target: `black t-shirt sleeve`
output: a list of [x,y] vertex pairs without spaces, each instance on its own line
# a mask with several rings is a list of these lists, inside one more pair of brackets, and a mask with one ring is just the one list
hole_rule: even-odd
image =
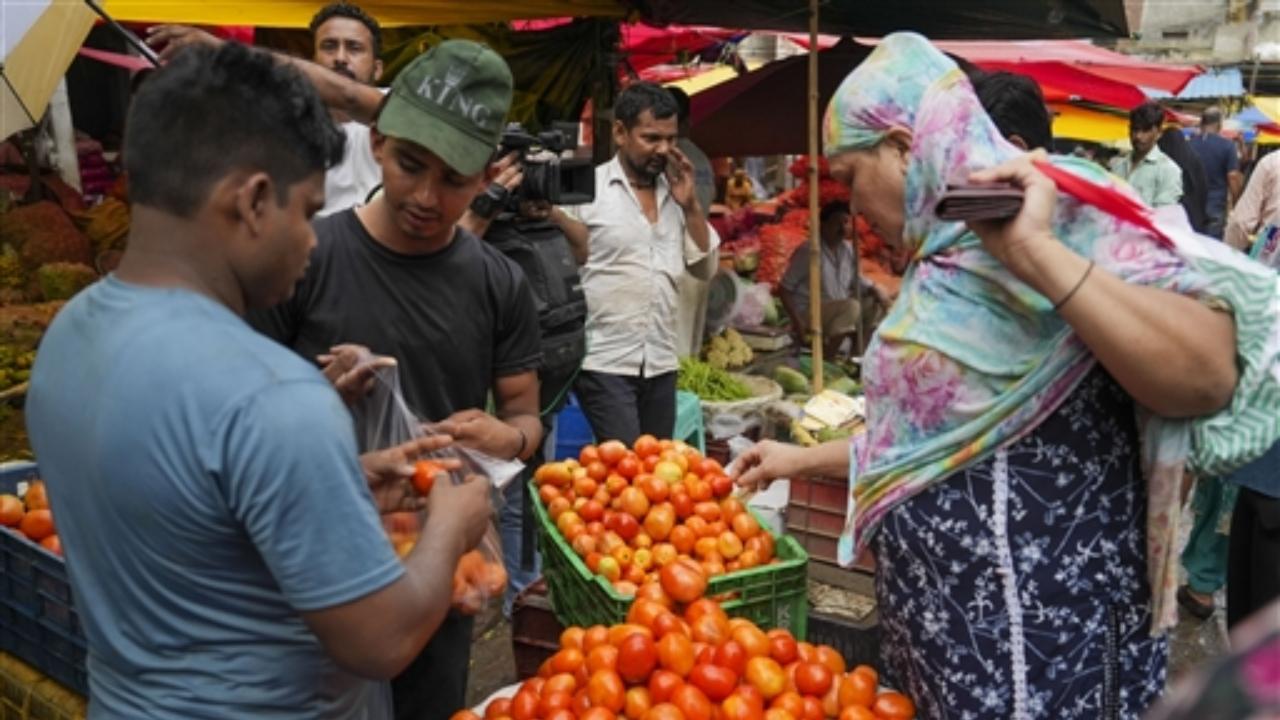
[[246,314],[246,320],[254,329],[286,346],[291,347],[295,342],[302,317],[301,307],[298,301],[298,291],[290,299],[271,308],[250,310]]
[[509,376],[539,368],[541,361],[541,334],[534,297],[528,281],[522,269],[504,256],[498,256],[492,259],[498,261],[495,270],[499,275],[496,316],[497,324],[494,335],[493,373],[495,377]]

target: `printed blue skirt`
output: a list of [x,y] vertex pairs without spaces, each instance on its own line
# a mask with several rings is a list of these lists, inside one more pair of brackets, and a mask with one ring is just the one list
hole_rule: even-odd
[[891,511],[874,538],[884,683],[908,693],[917,702],[920,717],[949,719],[1032,718],[1108,720],[1139,717],[1165,688],[1167,640],[1150,637],[1150,598],[1145,559],[1145,489],[1139,467],[1138,440],[1132,400],[1103,370],[1095,370],[1054,414],[1029,435],[980,464],[957,473]]

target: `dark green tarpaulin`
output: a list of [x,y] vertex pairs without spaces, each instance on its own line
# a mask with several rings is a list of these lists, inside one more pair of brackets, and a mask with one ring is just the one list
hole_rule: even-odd
[[[1122,0],[828,0],[819,7],[820,33],[879,37],[895,31],[912,30],[935,39],[1036,39],[1082,37],[1127,37],[1129,33]],[[645,21],[661,24],[708,25],[746,29],[807,31],[807,3],[799,0],[629,0]]]

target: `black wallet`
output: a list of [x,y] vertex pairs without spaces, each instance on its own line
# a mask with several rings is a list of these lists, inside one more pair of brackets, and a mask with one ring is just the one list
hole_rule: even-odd
[[1015,217],[1021,209],[1023,198],[1023,191],[1010,185],[950,185],[940,198],[935,208],[935,213],[938,218],[945,221],[969,221],[1002,220]]

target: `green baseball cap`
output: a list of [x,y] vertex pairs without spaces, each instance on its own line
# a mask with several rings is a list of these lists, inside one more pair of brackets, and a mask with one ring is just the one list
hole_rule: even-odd
[[513,86],[512,74],[504,59],[488,47],[472,41],[455,39],[443,41],[415,59],[396,76],[376,124],[378,132],[423,146],[437,155],[459,174],[473,175],[483,170],[497,148],[512,100]]

